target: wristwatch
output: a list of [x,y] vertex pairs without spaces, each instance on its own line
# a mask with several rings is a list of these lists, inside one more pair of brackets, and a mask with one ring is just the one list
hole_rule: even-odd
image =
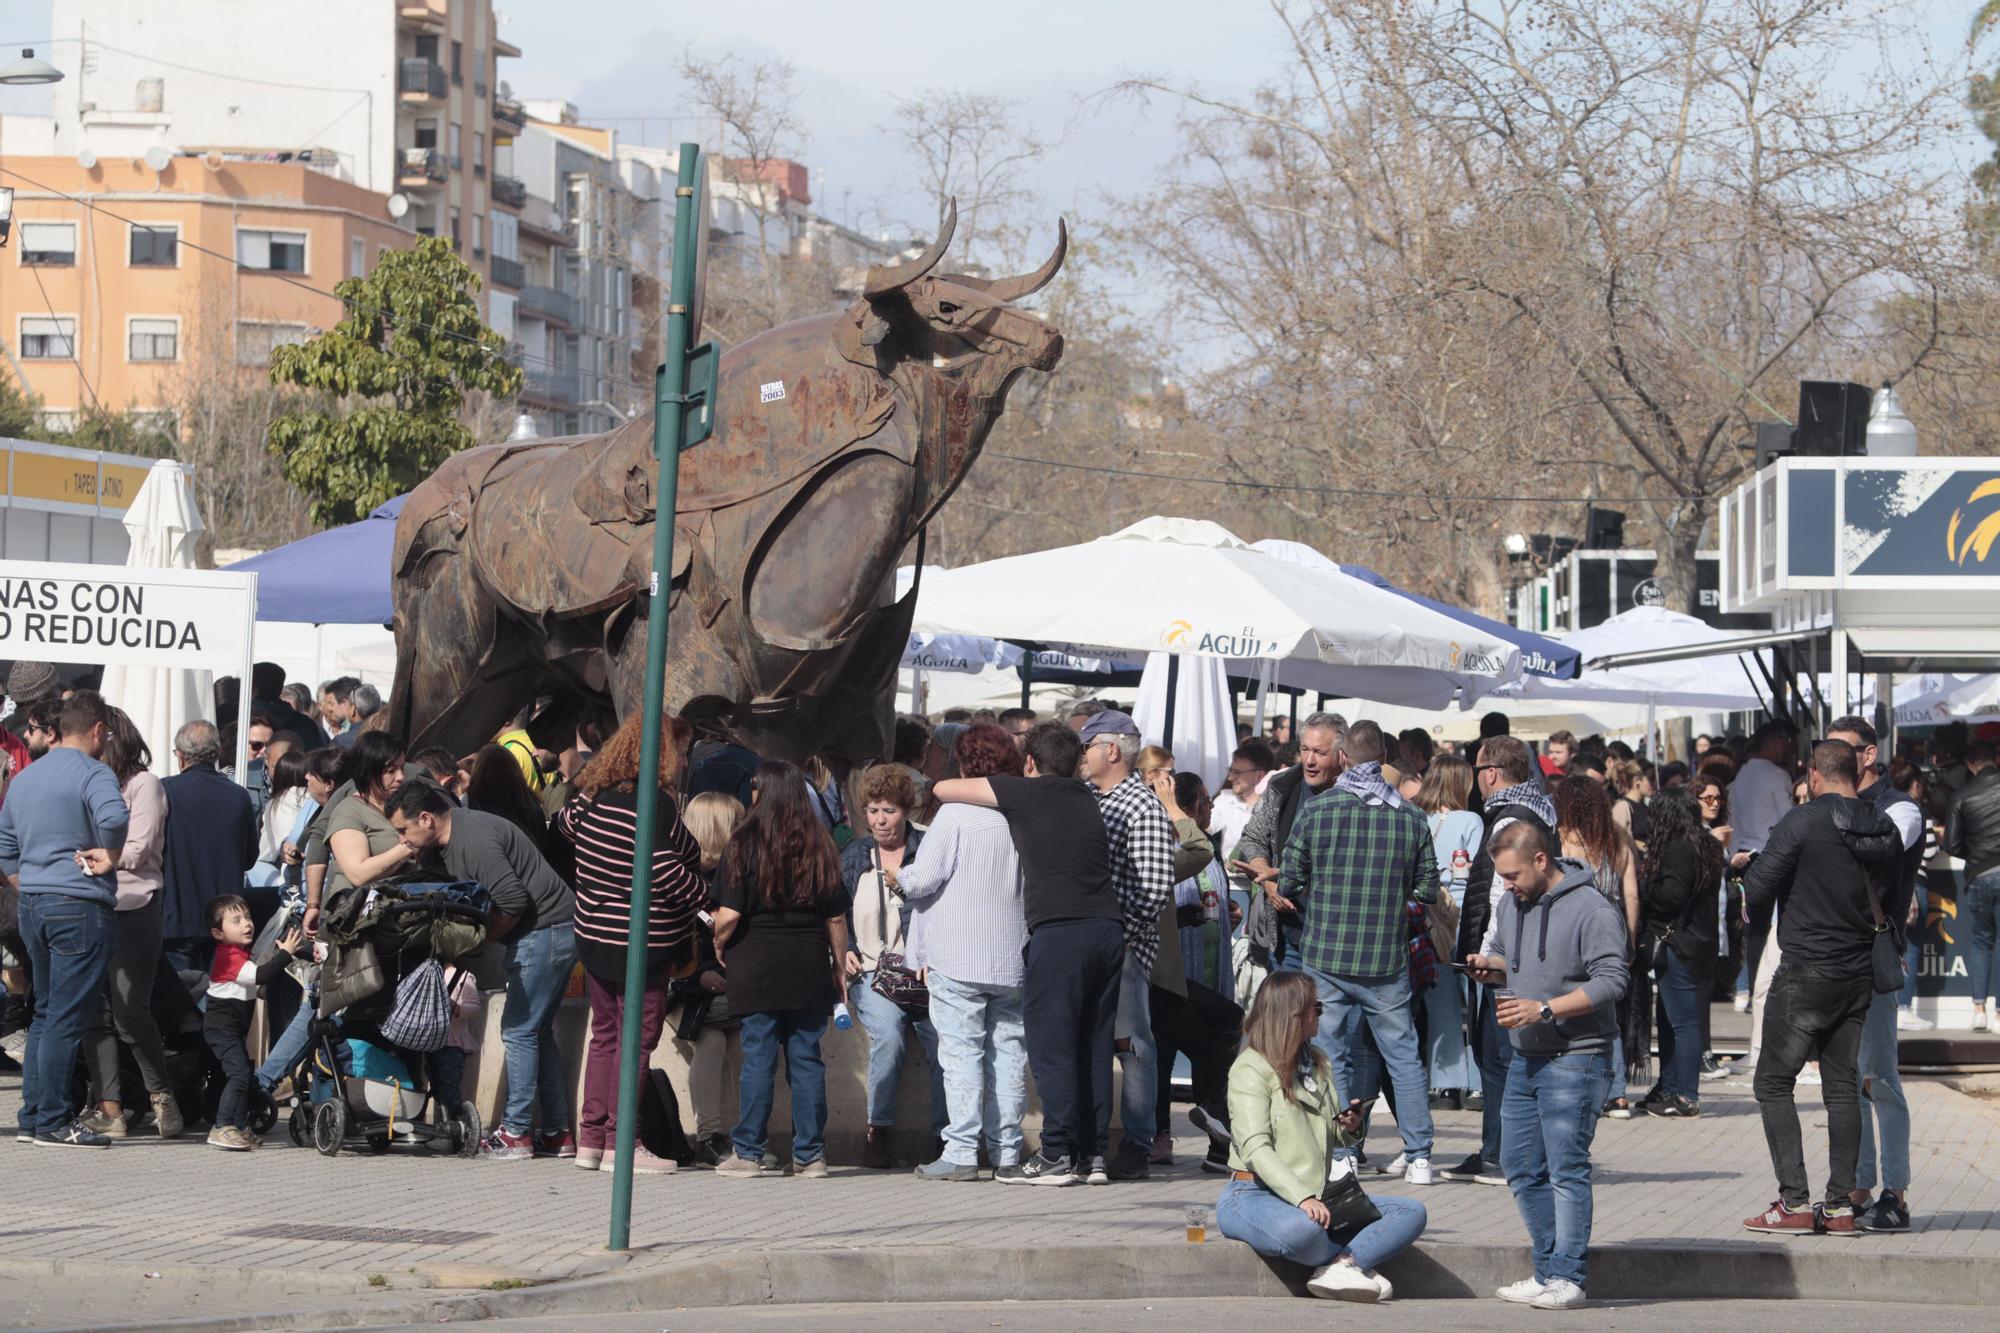
[[1550,1007],[1547,1003],[1543,1003],[1540,1007],[1539,1012],[1539,1020],[1544,1023],[1554,1023],[1555,1017]]

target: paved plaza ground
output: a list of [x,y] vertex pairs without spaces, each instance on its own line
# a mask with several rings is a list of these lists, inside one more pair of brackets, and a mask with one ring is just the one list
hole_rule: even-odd
[[[257,1154],[220,1153],[197,1142],[134,1138],[102,1152],[0,1143],[8,1215],[0,1225],[0,1321],[28,1327],[271,1309],[274,1291],[299,1308],[364,1305],[414,1287],[501,1288],[753,1252],[1184,1246],[1184,1208],[1214,1202],[1220,1181],[1198,1170],[1201,1142],[1180,1117],[1176,1164],[1143,1183],[1059,1190],[920,1183],[906,1172],[872,1173],[836,1160],[831,1178],[734,1181],[695,1171],[636,1181],[630,1259],[603,1251],[611,1177],[551,1161],[496,1165],[409,1152],[330,1158],[288,1146],[281,1132]],[[1756,1108],[1746,1081],[1707,1082],[1701,1119],[1604,1121],[1598,1132],[1595,1243],[1601,1247],[1847,1248],[1857,1261],[1893,1256],[2000,1258],[2000,1108],[1929,1079],[1911,1079],[1914,1232],[1839,1242],[1751,1238],[1739,1224],[1775,1193]],[[1521,1226],[1506,1188],[1444,1183],[1423,1190],[1384,1180],[1374,1190],[1419,1196],[1431,1210],[1424,1247],[1521,1245]],[[1449,1164],[1477,1146],[1478,1116],[1439,1111],[1436,1161]],[[1800,1106],[1815,1178],[1824,1170],[1824,1119],[1815,1088],[1800,1088]],[[0,1116],[11,1122],[18,1099],[18,1077],[0,1080]],[[1393,1128],[1378,1120],[1372,1155],[1394,1155]]]

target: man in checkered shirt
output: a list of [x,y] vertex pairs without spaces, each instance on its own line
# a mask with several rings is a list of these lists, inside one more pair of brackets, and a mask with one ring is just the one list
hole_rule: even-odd
[[[1159,918],[1174,889],[1173,859],[1178,840],[1163,805],[1132,766],[1142,745],[1136,722],[1125,712],[1107,710],[1089,718],[1080,733],[1084,746],[1079,775],[1096,790],[1108,837],[1112,878],[1121,908],[1126,949],[1116,1029],[1124,1066],[1120,1145],[1108,1164],[1090,1163],[1091,1179],[1134,1180],[1148,1176],[1151,1143],[1156,1129],[1157,1048],[1152,1035],[1148,983],[1161,944]],[[1108,1104],[1098,1134],[1099,1143],[1108,1142]]]
[[1298,905],[1305,922],[1301,963],[1317,985],[1323,1010],[1316,1044],[1326,1055],[1343,1099],[1356,1084],[1356,1051],[1365,1022],[1391,1078],[1404,1151],[1387,1169],[1413,1185],[1431,1185],[1434,1130],[1428,1102],[1429,1088],[1415,1027],[1409,960],[1408,902],[1434,903],[1438,897],[1439,877],[1428,820],[1387,784],[1380,770],[1386,747],[1380,726],[1362,719],[1350,727],[1339,744],[1344,772],[1330,789],[1311,799],[1299,812],[1280,866],[1280,894]]

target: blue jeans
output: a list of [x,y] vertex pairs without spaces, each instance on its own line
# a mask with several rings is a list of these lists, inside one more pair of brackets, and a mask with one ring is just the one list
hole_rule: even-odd
[[1984,1007],[1993,990],[1996,973],[1996,944],[2000,944],[2000,870],[1992,870],[1967,883],[1959,901],[1957,920],[1967,928],[1969,941],[1965,948],[1975,1006]]
[[916,1018],[872,989],[875,972],[864,972],[848,985],[848,1004],[866,1032],[869,1044],[866,1083],[866,1122],[874,1128],[894,1125],[898,1087],[906,1049],[906,1035],[913,1030],[928,1056],[931,1068],[932,1129],[940,1135],[947,1119],[944,1085],[938,1063],[938,1034],[931,1020]]
[[102,1008],[115,923],[111,906],[54,893],[26,892],[19,898],[19,925],[33,979],[33,1011],[23,1058],[22,1099],[18,1122],[24,1132],[55,1134],[72,1119],[71,1085],[83,1037]]
[[[1124,957],[1120,980],[1116,1037],[1127,1042],[1129,1050],[1118,1057],[1123,1071],[1120,1094],[1121,1149],[1150,1154],[1153,1137],[1158,1130],[1157,1115],[1158,1049],[1151,1025],[1149,970],[1130,951]],[[1177,939],[1160,947],[1178,947]]]
[[1659,1014],[1658,1040],[1660,1063],[1660,1088],[1664,1094],[1677,1094],[1691,1101],[1698,1101],[1702,1045],[1700,1031],[1701,1016],[1706,1006],[1696,974],[1670,945],[1666,951],[1666,961],[1656,975]]
[[1408,970],[1392,978],[1366,981],[1332,976],[1308,968],[1324,1007],[1315,1044],[1330,1061],[1339,1096],[1345,1101],[1357,1085],[1355,1050],[1361,1039],[1359,1025],[1366,1023],[1390,1077],[1406,1158],[1429,1158],[1435,1136],[1428,1098],[1429,1089],[1417,1040]]
[[794,1166],[802,1166],[825,1157],[824,1133],[827,1114],[825,1071],[820,1044],[829,1017],[824,1011],[792,1010],[742,1015],[740,1030],[742,1058],[739,1080],[740,1120],[730,1135],[736,1156],[761,1163],[766,1154],[769,1121],[773,1110],[777,1062],[782,1046],[791,1096]]
[[1324,1228],[1259,1182],[1231,1180],[1223,1189],[1216,1206],[1216,1223],[1223,1236],[1244,1242],[1260,1255],[1285,1259],[1317,1270],[1345,1253],[1352,1255],[1354,1263],[1365,1269],[1375,1269],[1416,1242],[1427,1225],[1427,1212],[1422,1202],[1389,1194],[1369,1196],[1383,1216],[1357,1233],[1345,1247],[1334,1241]]
[[986,986],[954,981],[933,969],[929,972],[930,1012],[937,1036],[937,1053],[949,1109],[949,1121],[943,1132],[945,1160],[957,1165],[975,1165],[982,1134],[994,1165],[1018,1165],[1023,1155],[1022,1123],[1027,1103],[1027,1056],[1021,987]]
[[501,1031],[508,1088],[501,1126],[512,1135],[529,1134],[539,1102],[541,1130],[545,1133],[567,1132],[570,1127],[569,1101],[562,1058],[555,1038],[555,1018],[577,956],[573,924],[568,921],[528,932],[505,946],[507,984]]
[[1427,1037],[1431,1086],[1439,1091],[1456,1089],[1475,1093],[1481,1086],[1477,1064],[1465,1033],[1465,979],[1459,973],[1440,967],[1436,983],[1424,992],[1427,1021]]
[[1928,895],[1921,881],[1915,891],[1919,906],[1918,921],[1907,928],[1904,958],[1906,978],[1896,1003],[1902,1008],[1914,1011],[1922,953],[1922,936],[1927,924]]
[[1876,1186],[1878,1159],[1874,1120],[1879,1115],[1881,1130],[1879,1161],[1882,1188],[1892,1190],[1907,1190],[1910,1182],[1910,1113],[1897,1068],[1896,995],[1875,994],[1864,1022],[1857,1068],[1858,1077],[1866,1082],[1859,1101],[1861,1132],[1854,1188],[1871,1190]]
[[310,1025],[314,1016],[314,1004],[309,994],[299,1005],[290,1022],[271,1047],[267,1060],[256,1071],[255,1077],[259,1087],[268,1092],[281,1080],[290,1074],[310,1044]]
[[1607,1099],[1610,1080],[1608,1053],[1528,1057],[1516,1051],[1508,1074],[1503,1111],[1502,1167],[1530,1236],[1535,1278],[1545,1283],[1561,1279],[1585,1286],[1593,1207],[1590,1150],[1600,1110]]

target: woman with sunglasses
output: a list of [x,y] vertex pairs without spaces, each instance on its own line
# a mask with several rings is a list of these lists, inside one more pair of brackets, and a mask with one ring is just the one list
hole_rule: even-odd
[[1310,1042],[1317,1031],[1322,1008],[1314,983],[1304,972],[1273,972],[1256,994],[1245,1027],[1245,1047],[1230,1070],[1228,1095],[1233,1141],[1229,1160],[1232,1176],[1217,1202],[1216,1219],[1220,1232],[1268,1257],[1280,1257],[1310,1268],[1306,1289],[1313,1296],[1359,1302],[1389,1301],[1394,1288],[1376,1269],[1418,1239],[1428,1222],[1423,1203],[1387,1194],[1371,1198],[1381,1218],[1338,1240],[1329,1230],[1332,1218],[1324,1198],[1332,1150],[1352,1144],[1359,1135],[1359,1106],[1343,1106],[1326,1058]]

